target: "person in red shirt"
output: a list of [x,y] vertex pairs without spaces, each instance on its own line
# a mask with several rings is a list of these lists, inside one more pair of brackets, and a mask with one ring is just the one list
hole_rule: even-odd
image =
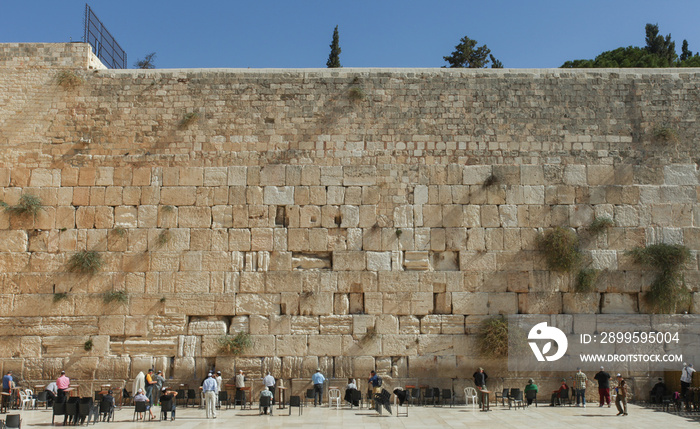
[[561,405],[561,401],[559,400],[563,397],[565,390],[568,398],[568,391],[569,387],[566,383],[566,379],[562,379],[560,388],[552,393],[550,406]]

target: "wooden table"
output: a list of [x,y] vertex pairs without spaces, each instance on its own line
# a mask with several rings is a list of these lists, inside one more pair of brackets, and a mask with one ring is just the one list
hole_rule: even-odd
[[277,396],[278,402],[278,409],[284,409],[286,408],[285,404],[287,387],[277,386],[278,392],[278,398]]
[[482,404],[481,411],[490,411],[490,407],[489,396],[491,392],[486,390],[480,390],[481,394],[481,400]]
[[70,392],[69,395],[69,396],[73,397],[74,396],[80,397],[80,386],[78,385],[70,385],[68,389],[65,389],[66,392]]
[[0,413],[7,413],[8,411],[10,399],[10,393],[8,392],[1,392],[0,395],[1,395],[0,408]]

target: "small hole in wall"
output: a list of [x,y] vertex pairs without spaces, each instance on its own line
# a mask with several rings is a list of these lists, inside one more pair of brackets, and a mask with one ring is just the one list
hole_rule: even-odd
[[275,123],[275,119],[273,118],[265,118],[265,121],[263,121],[267,124],[273,124]]
[[286,217],[286,206],[277,206],[276,208],[275,225],[278,226],[287,226]]

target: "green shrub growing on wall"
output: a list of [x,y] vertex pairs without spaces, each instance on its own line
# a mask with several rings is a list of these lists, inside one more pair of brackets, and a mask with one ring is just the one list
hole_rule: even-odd
[[101,253],[91,250],[89,251],[82,251],[78,252],[71,257],[68,262],[68,271],[84,274],[94,274],[100,270],[104,263]]
[[4,207],[5,211],[12,215],[30,215],[35,218],[43,208],[41,200],[38,196],[33,195],[28,193],[22,195],[16,205],[10,206],[3,202],[1,205]]
[[221,353],[230,354],[236,356],[242,354],[252,346],[252,341],[249,333],[243,332],[238,332],[235,336],[225,335],[218,339]]
[[199,113],[195,112],[190,112],[186,114],[185,115],[179,124],[179,129],[183,130],[188,128],[191,125],[197,122],[199,118]]
[[613,227],[614,225],[613,220],[607,217],[596,217],[590,225],[588,229],[592,234],[596,235]]
[[508,354],[508,323],[506,318],[502,316],[485,319],[480,326],[479,340],[480,348],[486,356],[497,357],[506,357]]
[[104,302],[108,304],[114,302],[124,304],[128,302],[128,293],[124,291],[120,290],[118,291],[109,291],[104,294],[103,297]]
[[650,289],[644,297],[656,313],[673,313],[686,311],[690,303],[691,293],[685,285],[681,271],[682,266],[691,258],[690,250],[686,247],[681,245],[673,245],[661,243],[643,247],[637,247],[628,252],[633,258],[636,263],[651,266],[658,270],[658,274],[652,283]]
[[569,272],[578,266],[581,258],[581,254],[579,248],[579,236],[572,230],[567,228],[555,227],[539,236],[537,242],[538,249],[545,254],[549,268],[555,271]]
[[590,268],[584,268],[579,271],[577,278],[576,287],[575,292],[585,293],[590,292],[594,290],[595,281],[596,281],[599,274],[598,270]]
[[74,72],[69,70],[63,70],[57,74],[56,79],[57,84],[65,89],[71,89],[81,85],[83,83],[83,79]]

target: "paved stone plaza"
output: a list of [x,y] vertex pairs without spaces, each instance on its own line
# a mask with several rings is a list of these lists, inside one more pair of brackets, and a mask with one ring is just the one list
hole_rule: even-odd
[[[216,420],[204,418],[204,409],[178,407],[176,420],[172,422],[132,422],[134,408],[128,407],[116,411],[115,422],[97,424],[114,429],[153,427],[158,425],[181,429],[219,427],[251,427],[290,428],[302,427],[306,429],[331,427],[336,428],[370,429],[379,428],[459,428],[476,425],[487,428],[510,428],[535,427],[539,429],[550,428],[587,428],[591,427],[622,428],[628,427],[641,428],[697,428],[700,417],[697,412],[693,417],[681,416],[645,408],[630,404],[628,417],[616,417],[616,408],[599,408],[595,406],[586,408],[541,406],[518,410],[493,405],[491,412],[474,411],[471,407],[409,407],[409,417],[380,416],[372,410],[343,408],[337,409],[307,407],[303,409],[303,415],[299,416],[296,408],[288,416],[289,410],[275,410],[275,416],[259,416],[256,408],[249,410],[232,409],[220,411]],[[22,426],[50,426],[51,411],[44,410],[22,411]]]

